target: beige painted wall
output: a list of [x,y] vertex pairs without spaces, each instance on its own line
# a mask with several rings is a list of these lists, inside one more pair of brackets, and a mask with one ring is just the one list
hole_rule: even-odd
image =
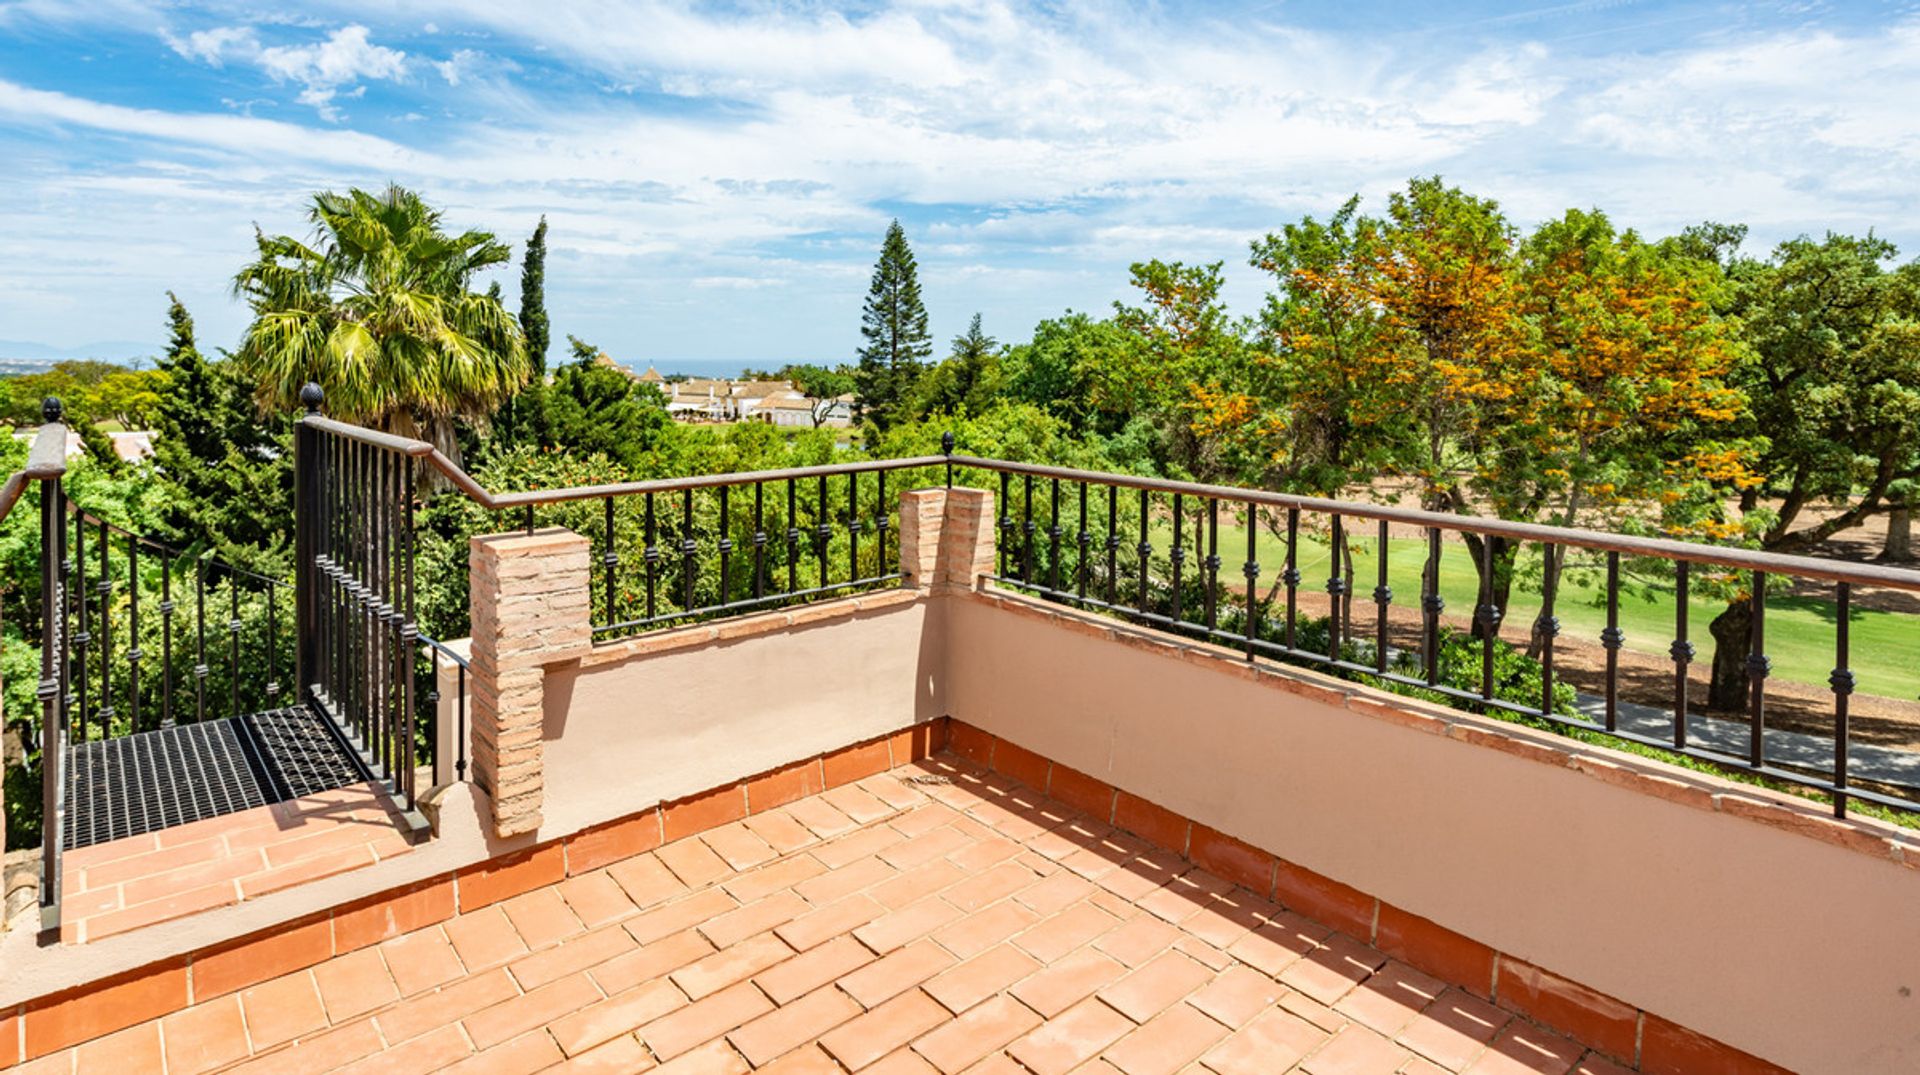
[[1397,725],[1266,685],[1223,667],[1152,652],[963,597],[947,602],[951,715],[1492,946],[1795,1070],[1854,1073],[1920,1070],[1920,870],[1728,815],[1669,802],[1557,767]]
[[900,729],[944,714],[944,601],[916,601],[689,649],[599,663],[549,668],[546,681],[546,797],[541,835],[566,833]]

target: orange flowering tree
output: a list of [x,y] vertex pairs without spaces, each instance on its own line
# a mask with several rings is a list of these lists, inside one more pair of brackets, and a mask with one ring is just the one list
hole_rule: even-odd
[[1132,283],[1142,294],[1142,305],[1115,304],[1114,322],[1134,344],[1111,352],[1094,378],[1093,401],[1096,409],[1149,416],[1160,426],[1169,463],[1189,474],[1208,479],[1237,471],[1239,430],[1258,412],[1257,398],[1249,391],[1251,356],[1244,323],[1230,316],[1219,294],[1223,283],[1221,262],[1199,265],[1154,260],[1132,266]]
[[[1534,230],[1518,251],[1519,313],[1530,324],[1531,365],[1526,389],[1496,416],[1509,429],[1505,451],[1477,479],[1509,511],[1567,526],[1587,524],[1618,530],[1710,537],[1726,491],[1759,482],[1748,468],[1748,447],[1727,437],[1746,410],[1745,396],[1728,382],[1744,351],[1712,307],[1721,284],[1713,265],[1672,255],[1628,232],[1617,232],[1599,211],[1572,210]],[[1556,588],[1565,560],[1564,546],[1543,561],[1543,587]]]

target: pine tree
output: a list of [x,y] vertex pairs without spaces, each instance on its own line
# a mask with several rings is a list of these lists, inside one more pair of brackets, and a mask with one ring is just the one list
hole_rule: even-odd
[[858,396],[858,418],[880,432],[904,417],[902,411],[914,392],[932,348],[926,311],[921,299],[915,260],[898,219],[888,227],[863,312],[862,335],[867,343],[860,349],[855,377]]
[[168,352],[156,363],[169,377],[156,410],[155,462],[162,481],[175,490],[167,521],[174,543],[211,547],[227,562],[270,573],[283,565],[288,541],[284,521],[291,513],[292,453],[290,423],[285,413],[262,417],[253,401],[254,387],[231,361],[209,362],[196,346],[193,321],[181,302],[170,292]]
[[543,214],[525,247],[521,283],[519,319],[534,379],[539,380],[545,373],[550,331],[549,321],[544,302],[544,265],[546,253],[547,223]]

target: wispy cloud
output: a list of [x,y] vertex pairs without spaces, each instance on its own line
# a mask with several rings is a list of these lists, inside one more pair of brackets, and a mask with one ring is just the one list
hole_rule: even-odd
[[[54,67],[0,66],[0,147],[22,163],[0,198],[0,243],[76,266],[98,259],[83,293],[122,322],[70,327],[43,274],[25,299],[0,265],[0,316],[52,341],[156,331],[151,296],[171,285],[206,305],[200,320],[218,340],[237,335],[241,313],[223,293],[251,223],[297,231],[300,199],[316,187],[417,183],[461,225],[488,226],[516,240],[542,212],[552,221],[549,285],[557,324],[625,355],[838,358],[853,346],[861,287],[886,219],[901,215],[919,247],[937,334],[952,335],[976,308],[1003,339],[1066,307],[1097,310],[1124,291],[1128,261],[1154,256],[1229,260],[1231,298],[1250,307],[1264,281],[1243,267],[1245,240],[1307,212],[1325,213],[1356,190],[1376,201],[1411,174],[1437,172],[1501,199],[1523,222],[1589,204],[1655,234],[1708,217],[1749,221],[1763,243],[1802,231],[1876,228],[1900,241],[1920,242],[1912,182],[1920,157],[1920,17],[1824,23],[1802,17],[1632,37],[1630,27],[1699,13],[1687,3],[1544,5],[1527,17],[1421,35],[1294,21],[1288,6],[1249,17],[1224,9],[921,0],[850,12],[822,6],[547,0],[537,5],[421,0],[400,17],[370,0],[330,0],[291,26],[257,14],[164,7],[131,18],[123,3],[87,22],[105,35],[144,25],[151,36],[122,50],[153,88],[132,102]],[[39,47],[73,48],[75,16],[0,2],[0,21],[29,29],[63,20]],[[129,261],[97,227],[105,221],[177,256]],[[1619,31],[1619,45],[1570,47],[1567,37],[1600,28]]]
[[[221,68],[228,61],[250,62],[277,83],[299,83],[299,102],[313,107],[323,118],[335,123],[342,117],[334,102],[340,95],[359,96],[364,92],[363,81],[399,79],[408,69],[405,52],[372,43],[368,27],[356,24],[338,28],[322,40],[300,44],[264,45],[254,26],[225,26],[189,32],[184,38],[163,32],[162,37],[177,54]],[[445,63],[459,64],[459,55]],[[449,74],[448,81],[457,84],[457,78]]]

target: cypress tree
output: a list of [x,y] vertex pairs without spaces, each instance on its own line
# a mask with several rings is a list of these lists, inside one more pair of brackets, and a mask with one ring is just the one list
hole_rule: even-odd
[[231,361],[210,362],[197,348],[192,318],[177,297],[169,293],[169,346],[157,365],[169,376],[155,413],[155,462],[162,481],[175,491],[166,522],[176,542],[207,545],[228,562],[269,573],[284,565],[287,537],[284,519],[290,518],[292,471],[291,423],[287,414],[262,415],[253,401],[255,387]]
[[898,219],[894,220],[887,230],[864,307],[861,332],[866,344],[859,351],[855,378],[858,397],[858,419],[871,424],[877,433],[905,417],[904,412],[932,351],[927,314],[921,299],[915,260]]
[[535,381],[544,377],[550,332],[549,321],[544,302],[544,265],[546,253],[547,223],[543,214],[526,246],[521,279],[521,302],[519,318]]

